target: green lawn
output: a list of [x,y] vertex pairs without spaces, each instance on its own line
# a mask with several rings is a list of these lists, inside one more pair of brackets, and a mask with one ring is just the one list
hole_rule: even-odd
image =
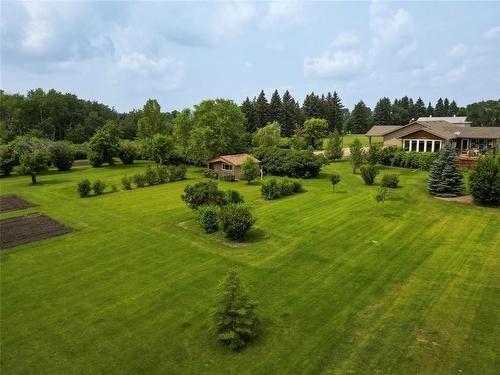
[[[362,134],[347,134],[343,136],[343,147],[349,147],[353,142],[356,138],[360,140],[361,144],[366,147],[369,146],[369,139],[366,135]],[[375,142],[383,142],[383,137],[372,137],[372,143]],[[328,139],[327,138],[323,140],[323,148],[326,148]]]
[[[258,186],[241,183],[219,183],[223,189],[233,188],[241,191],[258,219],[246,243],[234,246],[218,234],[204,235],[195,223],[193,212],[179,199],[185,185],[201,179],[201,169],[190,168],[187,181],[81,199],[75,194],[76,181],[85,177],[119,185],[121,177],[144,168],[143,164],[92,169],[85,165],[63,173],[51,172],[40,177],[40,186],[29,186],[29,177],[12,177],[1,180],[1,194],[13,193],[40,205],[21,213],[40,211],[77,230],[71,234],[2,251],[1,256],[1,374],[8,374],[315,374],[497,374],[500,367],[500,264],[500,210],[435,200],[426,193],[426,173],[386,167],[381,173],[400,173],[401,185],[377,211],[374,197],[378,186],[364,186],[360,176],[351,174],[347,161],[325,167],[320,178],[305,181],[306,192],[275,201],[261,200]],[[261,336],[245,350],[236,354],[219,345],[211,335],[209,313],[219,281],[231,267],[236,267],[258,301],[258,312],[261,319]],[[333,194],[325,173],[337,170],[343,178]],[[22,212],[1,214],[1,218],[16,216]]]

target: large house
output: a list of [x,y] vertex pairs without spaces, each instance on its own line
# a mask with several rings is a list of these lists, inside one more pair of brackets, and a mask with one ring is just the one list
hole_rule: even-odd
[[445,143],[450,143],[456,148],[458,153],[463,154],[478,154],[483,153],[489,150],[497,151],[500,146],[500,127],[472,127],[470,122],[464,117],[422,117],[417,120],[413,121],[406,125],[377,125],[372,127],[366,134],[369,138],[371,144],[371,138],[375,136],[382,136],[384,146],[402,146],[406,151],[427,152],[437,152],[443,147]]
[[249,158],[256,164],[262,163],[257,159],[250,155],[246,154],[233,154],[231,155],[222,155],[212,159],[208,161],[208,170],[215,172],[220,175],[223,174],[229,174],[234,176],[236,181],[240,179],[240,169],[242,164]]

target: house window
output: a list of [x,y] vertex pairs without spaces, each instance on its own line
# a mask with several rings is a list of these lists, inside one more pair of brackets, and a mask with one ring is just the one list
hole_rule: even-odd
[[426,147],[425,151],[428,152],[432,152],[432,145],[433,141],[431,139],[430,141],[426,141]]
[[411,142],[411,146],[410,150],[413,151],[417,151],[418,149],[417,150],[418,141],[416,140],[412,140]]
[[404,141],[404,147],[405,151],[410,151],[410,140],[406,139]]
[[229,164],[222,164],[222,170],[225,171],[231,171],[233,170],[233,166]]
[[425,141],[421,140],[417,142],[419,142],[418,148],[418,152],[424,152],[425,150]]
[[438,152],[440,150],[441,146],[441,141],[437,140],[435,141],[434,142],[434,152]]

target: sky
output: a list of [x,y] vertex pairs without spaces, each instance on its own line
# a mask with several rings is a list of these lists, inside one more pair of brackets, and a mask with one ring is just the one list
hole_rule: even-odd
[[282,93],[287,89],[300,102],[309,92],[322,93],[337,91],[346,106],[352,108],[360,99],[373,108],[378,98],[386,96],[392,99],[406,95],[434,102],[441,96],[456,100],[459,106],[480,100],[500,98],[500,2],[455,2],[451,1],[405,2],[320,2],[314,1],[248,2],[238,1],[216,2],[126,2],[122,1],[10,2],[2,0],[0,17],[1,51],[0,88],[9,93],[22,92],[39,87],[73,93],[83,98],[102,102],[123,112],[142,107],[148,98],[157,99],[165,112],[191,107],[204,99],[228,98],[240,103],[248,96],[252,98],[264,89],[269,99],[275,88]]

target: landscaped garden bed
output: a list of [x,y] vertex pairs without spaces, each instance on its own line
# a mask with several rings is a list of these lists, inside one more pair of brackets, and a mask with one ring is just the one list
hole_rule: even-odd
[[5,195],[0,197],[0,211],[1,213],[13,211],[20,210],[28,208],[36,207],[36,205],[21,198],[15,195]]

